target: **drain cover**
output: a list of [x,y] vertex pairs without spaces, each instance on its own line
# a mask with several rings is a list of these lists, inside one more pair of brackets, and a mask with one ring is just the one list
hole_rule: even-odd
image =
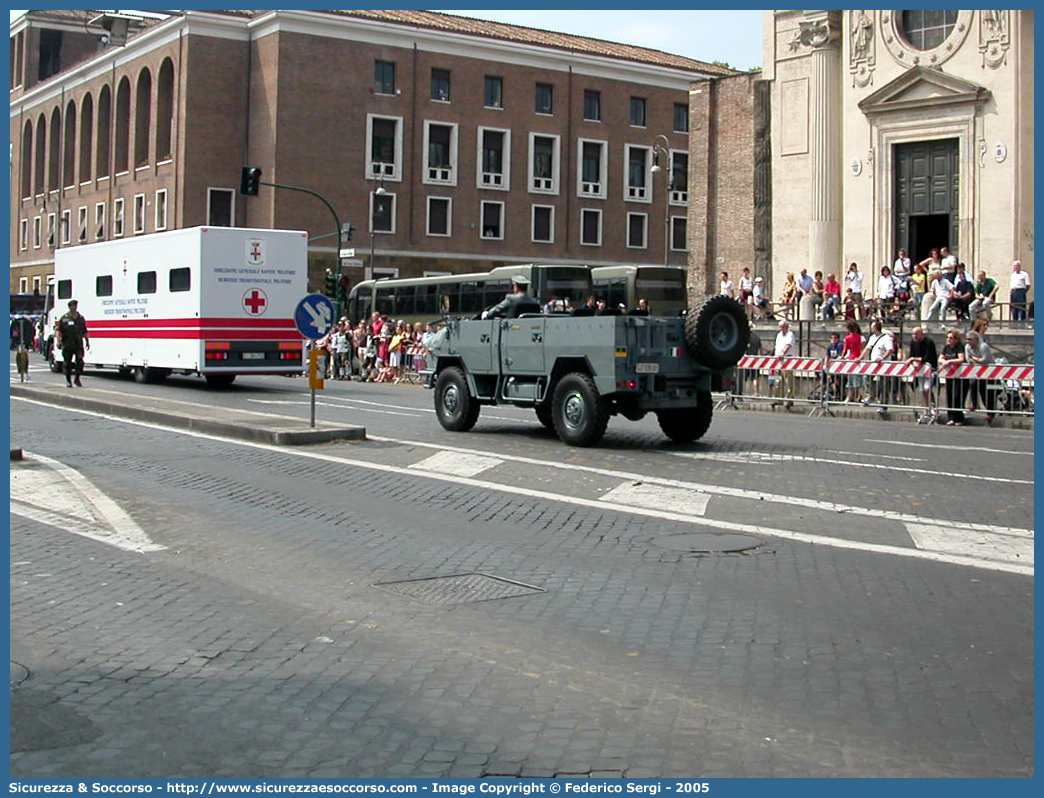
[[654,538],[651,543],[656,546],[671,550],[695,553],[713,553],[736,552],[748,550],[761,546],[764,542],[749,535],[722,533],[684,533]]
[[467,573],[455,575],[375,584],[374,586],[431,605],[444,606],[517,597],[546,592],[540,588],[498,577],[479,573]]

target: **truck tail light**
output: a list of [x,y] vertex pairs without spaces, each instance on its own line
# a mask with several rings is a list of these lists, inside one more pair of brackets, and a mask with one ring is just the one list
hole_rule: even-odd
[[635,390],[638,386],[637,382],[633,380],[628,381],[617,381],[616,385],[618,390]]

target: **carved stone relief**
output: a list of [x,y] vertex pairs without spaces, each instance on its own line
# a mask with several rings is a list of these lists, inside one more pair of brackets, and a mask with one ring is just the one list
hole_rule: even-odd
[[850,24],[849,28],[850,44],[850,70],[853,80],[853,86],[862,87],[872,84],[874,69],[876,62],[875,26],[872,16],[874,11],[859,10],[850,12]]
[[979,42],[978,49],[982,54],[983,66],[997,69],[1006,63],[1006,58],[1010,43],[1010,11],[1006,10],[996,11],[979,11]]
[[885,47],[896,61],[907,66],[938,67],[954,55],[964,42],[971,28],[973,12],[969,10],[961,10],[957,12],[957,19],[952,32],[939,46],[929,50],[919,50],[907,43],[902,30],[902,11],[880,11],[880,30]]

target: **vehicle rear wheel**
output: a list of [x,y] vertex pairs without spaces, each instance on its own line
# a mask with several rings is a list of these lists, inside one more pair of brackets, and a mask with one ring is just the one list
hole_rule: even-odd
[[559,438],[568,445],[584,447],[597,443],[603,436],[607,427],[609,416],[609,402],[599,394],[594,382],[587,374],[574,373],[563,377],[555,388],[552,404],[552,414],[555,431]]
[[150,384],[162,382],[170,372],[164,369],[149,367],[134,367],[133,372],[134,381],[139,384]]
[[538,419],[543,426],[548,429],[554,432],[554,418],[551,404],[538,404],[535,408],[536,414]]
[[685,319],[685,340],[688,351],[692,358],[705,367],[712,369],[721,369],[734,366],[744,354],[749,340],[749,324],[742,306],[732,298],[722,295],[704,298],[690,309]]
[[217,388],[226,387],[230,386],[234,382],[236,375],[234,374],[205,374],[205,378],[209,386]]
[[464,373],[458,367],[448,367],[438,374],[435,386],[434,397],[436,414],[441,425],[447,430],[464,432],[470,430],[478,419],[480,408],[478,401],[470,393]]
[[684,443],[690,443],[702,437],[708,431],[714,410],[710,391],[700,391],[697,396],[698,404],[696,408],[674,409],[666,409],[657,411],[657,418],[661,429],[665,435],[675,442]]

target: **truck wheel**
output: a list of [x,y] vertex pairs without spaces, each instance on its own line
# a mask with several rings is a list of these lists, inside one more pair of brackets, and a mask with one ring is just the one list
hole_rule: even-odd
[[150,384],[162,382],[167,377],[170,372],[164,369],[148,367],[134,367],[133,374],[134,381],[139,384]]
[[573,373],[564,377],[555,388],[552,404],[552,413],[555,431],[560,439],[568,445],[585,447],[597,443],[604,435],[609,420],[609,406],[607,400],[600,396],[592,379],[585,374]]
[[436,414],[441,425],[447,430],[464,432],[470,430],[476,422],[481,408],[477,401],[470,393],[465,376],[459,368],[449,367],[440,372],[436,381],[434,393]]
[[555,431],[552,405],[548,404],[538,404],[535,408],[536,414],[538,419],[543,426],[549,430]]
[[210,387],[220,388],[229,386],[234,382],[236,375],[234,374],[208,374],[204,375],[207,382]]
[[719,295],[705,298],[688,311],[685,321],[685,340],[688,351],[692,358],[705,367],[712,369],[721,369],[734,366],[744,354],[749,340],[749,324],[742,306],[730,297]]
[[681,443],[689,443],[699,439],[706,433],[711,423],[713,412],[713,406],[711,394],[707,391],[701,391],[697,395],[698,404],[696,408],[676,409],[666,409],[657,411],[657,416],[660,427],[664,434],[672,440]]

